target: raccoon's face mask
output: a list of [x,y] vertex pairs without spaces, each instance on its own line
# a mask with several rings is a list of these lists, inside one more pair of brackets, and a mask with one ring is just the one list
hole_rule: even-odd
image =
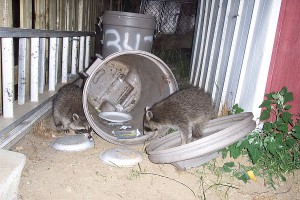
[[144,118],[144,130],[147,132],[156,131],[157,129],[156,123],[153,120],[153,115],[152,111],[149,110],[149,108],[146,108],[146,110]]

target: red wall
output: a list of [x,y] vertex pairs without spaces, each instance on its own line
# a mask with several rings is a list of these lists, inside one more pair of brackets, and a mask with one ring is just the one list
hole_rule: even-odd
[[300,113],[300,0],[282,0],[277,28],[273,50],[265,93],[268,93],[278,91],[283,87],[281,86],[286,86],[289,91],[293,92],[294,98],[292,105],[293,107],[291,111],[295,114]]

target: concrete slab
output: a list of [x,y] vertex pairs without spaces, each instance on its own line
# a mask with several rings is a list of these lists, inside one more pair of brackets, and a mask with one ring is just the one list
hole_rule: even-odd
[[18,199],[18,191],[21,174],[22,171],[24,167],[26,160],[26,156],[23,154],[6,150],[2,149],[0,149],[0,200],[14,200]]

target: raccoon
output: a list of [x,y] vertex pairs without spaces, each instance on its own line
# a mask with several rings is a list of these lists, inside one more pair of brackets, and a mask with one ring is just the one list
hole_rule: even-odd
[[85,130],[89,131],[90,127],[84,113],[82,101],[82,92],[81,88],[77,85],[73,84],[67,84],[60,88],[56,96],[53,101],[53,119],[57,130],[68,132],[71,130],[76,132],[81,130]]
[[181,140],[182,144],[186,144],[189,140],[189,136],[192,135],[192,140],[199,139],[202,135],[202,128],[209,120],[215,116],[215,111],[212,100],[211,95],[205,92],[201,89],[196,87],[188,87],[188,88],[178,91],[174,93],[165,99],[155,104],[151,108],[147,108],[144,117],[144,129],[146,132],[153,131],[158,131],[163,129],[167,127],[171,127],[177,129],[181,131]]

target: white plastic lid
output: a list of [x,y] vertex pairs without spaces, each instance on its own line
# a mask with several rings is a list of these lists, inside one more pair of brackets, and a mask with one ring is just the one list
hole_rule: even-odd
[[94,147],[94,141],[93,139],[89,139],[87,136],[80,134],[78,135],[69,135],[61,137],[52,142],[51,147],[57,150],[66,151],[80,151],[88,149]]
[[119,123],[130,121],[132,118],[132,116],[128,114],[120,112],[101,112],[100,114],[99,112],[99,117],[108,121],[113,122],[121,122]]
[[119,148],[115,148],[109,149],[101,153],[100,154],[99,156],[100,160],[106,164],[114,166],[123,167],[132,167],[137,164],[141,162],[143,159],[142,155],[139,151],[131,149],[124,147],[117,147]]

